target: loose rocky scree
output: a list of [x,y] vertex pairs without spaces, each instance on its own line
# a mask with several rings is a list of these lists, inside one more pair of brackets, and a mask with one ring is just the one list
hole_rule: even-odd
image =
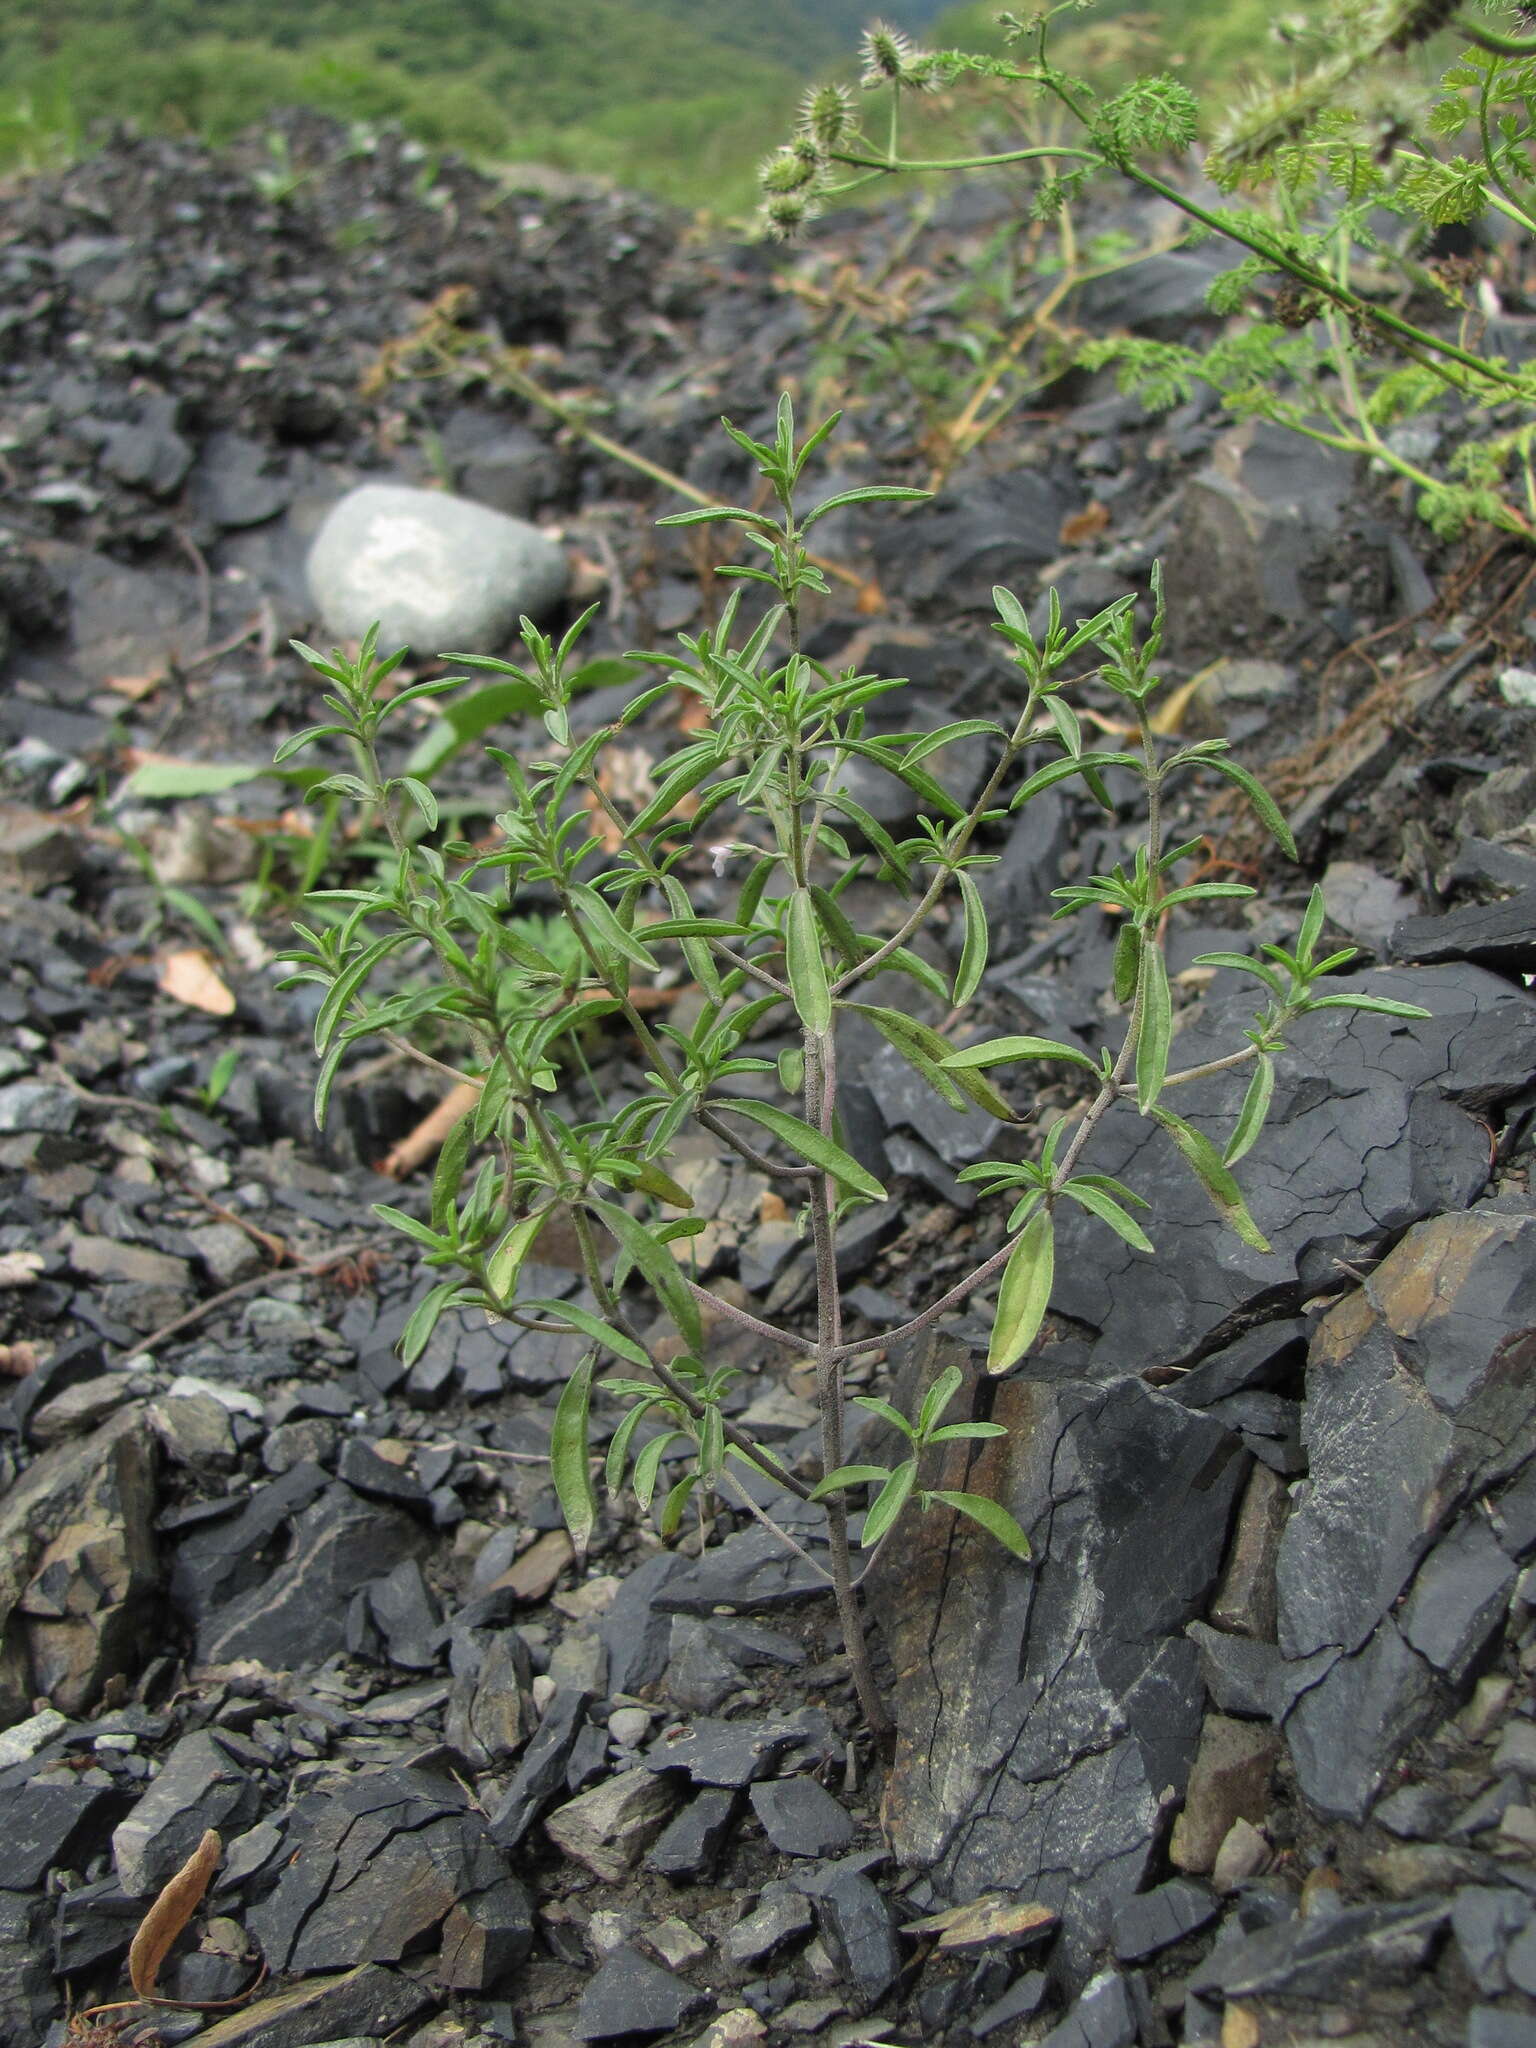
[[[578,1572],[540,1458],[575,1347],[452,1316],[408,1370],[394,1345],[424,1281],[369,1212],[426,1198],[377,1168],[435,1099],[430,1074],[361,1056],[342,1076],[325,1146],[309,1119],[310,1013],[274,981],[306,815],[271,777],[157,799],[134,788],[146,755],[257,768],[312,712],[285,638],[327,630],[304,566],[320,524],[355,484],[430,487],[560,533],[576,588],[605,585],[604,654],[707,623],[708,561],[649,522],[674,502],[615,460],[484,385],[410,381],[358,396],[377,352],[455,285],[562,390],[600,395],[612,438],[718,492],[717,413],[761,432],[781,384],[810,374],[812,313],[761,249],[700,248],[640,201],[500,191],[450,165],[425,200],[399,143],[342,161],[331,130],[292,125],[305,185],[276,203],[250,180],[262,151],[129,142],[0,199],[4,803],[0,863],[11,967],[0,997],[0,1361],[10,1379],[0,1446],[0,2044],[61,2043],[66,2007],[126,1996],[126,1949],[155,1896],[212,1827],[226,1850],[204,1906],[160,1976],[165,1996],[218,2002],[272,1971],[251,2002],[221,2014],[152,2009],[163,2039],[280,2048],[332,2042],[819,2041],[1448,2044],[1508,2048],[1536,2039],[1536,1417],[1536,1212],[1528,1188],[1536,1075],[1536,716],[1519,680],[1536,621],[1529,557],[1512,547],[1432,555],[1393,499],[1324,453],[1190,409],[1154,425],[1099,381],[1069,376],[968,460],[933,507],[823,536],[850,570],[810,627],[819,658],[912,677],[893,715],[904,730],[999,705],[1014,682],[983,629],[994,581],[1086,614],[1166,560],[1189,733],[1224,731],[1286,796],[1306,869],[1272,872],[1258,922],[1178,933],[1181,1062],[1241,1029],[1239,979],[1187,961],[1287,937],[1316,878],[1368,988],[1424,1007],[1422,1022],[1324,1013],[1298,1028],[1243,1184],[1273,1257],[1239,1247],[1133,1117],[1095,1162],[1159,1199],[1157,1266],[1062,1242],[1048,1341],[1022,1373],[978,1385],[979,1325],[961,1316],[871,1370],[871,1390],[918,1388],[953,1361],[975,1408],[1011,1430],[930,1483],[986,1487],[1030,1533],[1030,1566],[962,1529],[916,1520],[868,1589],[900,1736],[888,1770],[862,1739],[828,1602],[749,1516],[668,1549],[631,1511],[606,1513]],[[889,1049],[848,1041],[848,1144],[894,1192],[846,1243],[853,1307],[871,1330],[899,1321],[989,1248],[958,1174],[997,1134],[920,1096]],[[1113,866],[1137,824],[1066,794],[1029,810],[984,880],[995,938],[975,1025],[1098,1046],[1113,930],[1050,920],[1052,885]],[[765,1180],[703,1147],[677,1164],[710,1228],[698,1248],[712,1287],[785,1316],[807,1297],[806,1251]],[[793,1467],[813,1446],[808,1390],[723,1321],[713,1335],[755,1429]],[[900,476],[913,426],[895,389],[854,408],[850,482]],[[938,232],[957,263],[1016,202],[984,185],[946,195]],[[440,777],[473,837],[499,805],[465,752]],[[598,1033],[584,1056],[610,1094],[638,1083],[635,1051]],[[1187,1091],[1192,1121],[1225,1132],[1241,1087],[1217,1075]],[[902,229],[895,212],[848,229],[848,261],[874,265]],[[1205,800],[1177,822],[1213,833],[1212,861],[1255,859]],[[1200,281],[1156,306],[1169,333],[1202,325]],[[579,1280],[548,1246],[539,1292],[571,1297]],[[595,727],[633,688],[619,677],[582,701]],[[635,788],[671,733],[635,734]],[[171,963],[206,951],[201,1008]],[[1093,317],[1135,325],[1135,297]]]

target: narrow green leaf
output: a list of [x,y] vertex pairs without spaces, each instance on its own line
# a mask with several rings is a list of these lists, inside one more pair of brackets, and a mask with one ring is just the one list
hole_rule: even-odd
[[839,789],[827,792],[826,801],[829,808],[838,812],[854,824],[905,888],[910,886],[910,871],[905,859],[889,832],[864,807],[853,800],[846,792]]
[[699,1481],[700,1474],[695,1471],[687,1474],[672,1487],[663,1506],[659,1522],[659,1532],[665,1538],[669,1538],[676,1533],[688,1501]]
[[844,1149],[800,1119],[773,1106],[744,1099],[727,1098],[710,1101],[711,1109],[736,1113],[764,1127],[807,1162],[819,1168],[849,1190],[877,1202],[886,1199],[885,1187]]
[[1122,926],[1117,936],[1113,959],[1113,992],[1117,1003],[1126,1004],[1133,1000],[1140,973],[1141,933],[1133,921],[1127,920]]
[[657,1164],[648,1161],[634,1177],[633,1186],[641,1192],[681,1209],[691,1209],[694,1205],[692,1196]]
[[1305,1010],[1340,1009],[1352,1009],[1411,1019],[1422,1019],[1433,1014],[1419,1006],[1399,1002],[1391,999],[1366,995],[1350,995],[1339,994],[1306,999]]
[[1326,904],[1323,890],[1319,884],[1314,884],[1309,896],[1308,904],[1303,917],[1298,940],[1297,957],[1299,961],[1310,961],[1323,931],[1326,915]]
[[672,1253],[640,1222],[619,1206],[591,1197],[590,1205],[652,1288],[688,1344],[695,1352],[703,1347],[699,1307],[687,1285]]
[[926,1440],[930,1444],[961,1440],[984,1439],[1007,1435],[1008,1431],[1004,1425],[988,1422],[977,1421],[944,1425],[931,1432]]
[[960,1367],[950,1366],[937,1376],[926,1392],[920,1408],[916,1428],[919,1439],[927,1439],[962,1383],[963,1375]]
[[988,1496],[963,1491],[933,1490],[924,1494],[924,1505],[933,1500],[942,1502],[974,1521],[1021,1560],[1027,1560],[1031,1554],[1030,1545],[1024,1531],[1012,1514]]
[[596,1354],[588,1351],[561,1391],[551,1432],[551,1470],[558,1501],[579,1562],[584,1559],[599,1509],[591,1475],[588,1435],[591,1386]]
[[1261,980],[1277,998],[1283,1000],[1285,995],[1285,984],[1280,975],[1271,968],[1242,954],[1220,951],[1195,956],[1194,965],[1216,967],[1249,974]]
[[892,1046],[922,1077],[950,1108],[964,1114],[967,1104],[955,1081],[938,1064],[948,1049],[945,1041],[929,1027],[904,1013],[869,1004],[843,1002],[838,1006],[868,1017]]
[[942,1061],[946,1069],[954,1070],[989,1067],[1012,1062],[1042,1060],[1063,1060],[1097,1073],[1097,1065],[1089,1056],[1060,1042],[1029,1035],[1015,1035],[984,1041],[949,1055]]
[[1217,1208],[1223,1219],[1241,1240],[1257,1251],[1268,1253],[1273,1249],[1259,1230],[1249,1213],[1238,1185],[1212,1144],[1204,1135],[1159,1105],[1151,1113],[1170,1134]]
[[406,1324],[398,1347],[401,1359],[408,1366],[414,1364],[425,1349],[441,1316],[458,1292],[458,1283],[450,1281],[435,1286],[416,1306]]
[[970,1001],[980,983],[987,964],[989,947],[988,921],[978,886],[970,873],[961,870],[957,877],[963,903],[965,928],[963,945],[952,994],[953,1006],[959,1008]]
[[634,964],[653,972],[658,966],[657,960],[621,922],[607,902],[588,884],[573,882],[568,885],[573,899],[590,923],[596,936]]
[[1041,1208],[1029,1219],[1004,1270],[988,1353],[987,1370],[993,1374],[1004,1372],[1023,1356],[1036,1339],[1045,1315],[1054,1278],[1054,1243],[1053,1220],[1049,1210]]
[[1290,828],[1274,799],[1252,773],[1238,763],[1221,754],[1203,758],[1201,765],[1210,768],[1241,788],[1260,820],[1290,859],[1298,859],[1296,844]]
[[789,900],[786,913],[786,964],[796,1012],[806,1030],[820,1037],[831,1027],[832,1000],[814,902],[808,889],[796,888]]
[[434,1174],[431,1195],[431,1212],[434,1225],[439,1231],[445,1229],[448,1219],[452,1214],[467,1163],[471,1136],[471,1120],[466,1114],[454,1124],[440,1150]]
[[1156,1249],[1143,1230],[1112,1197],[1085,1181],[1068,1181],[1062,1191],[1109,1225],[1124,1241],[1138,1251],[1151,1254]]
[[828,1474],[815,1486],[810,1495],[811,1500],[825,1499],[832,1494],[859,1484],[883,1484],[890,1476],[888,1468],[867,1464],[856,1464],[839,1467]]
[[683,1432],[672,1430],[659,1434],[644,1446],[635,1459],[633,1475],[633,1488],[642,1513],[649,1513],[658,1478],[661,1461],[668,1448],[683,1436]]
[[1149,1113],[1159,1097],[1166,1074],[1172,1035],[1172,999],[1162,947],[1151,935],[1142,935],[1137,1020],[1136,1071],[1138,1109],[1144,1115]]
[[871,1549],[895,1522],[911,1495],[917,1476],[917,1459],[907,1459],[892,1472],[869,1508],[864,1520],[860,1540],[862,1549]]
[[489,1290],[503,1305],[511,1305],[520,1272],[547,1218],[547,1209],[540,1209],[512,1225],[486,1263],[486,1279]]
[[374,1204],[371,1211],[391,1227],[398,1230],[429,1251],[440,1252],[451,1248],[451,1240],[433,1229],[426,1223],[390,1205]]
[[417,777],[405,776],[397,779],[396,786],[405,792],[419,811],[429,830],[435,830],[439,815],[437,801],[431,789]]
[[879,1417],[910,1441],[916,1442],[916,1434],[913,1426],[904,1415],[889,1402],[880,1397],[872,1396],[853,1396],[853,1402]]
[[622,1487],[630,1444],[636,1429],[649,1411],[652,1402],[648,1397],[636,1401],[620,1422],[610,1441],[605,1461],[604,1474],[605,1485],[611,1497],[617,1494]]
[[863,503],[924,500],[933,494],[920,489],[890,486],[863,486],[835,494],[813,509],[801,523],[801,532],[808,531],[820,518],[844,507]]
[[650,1369],[652,1361],[642,1346],[606,1323],[593,1313],[575,1304],[559,1300],[534,1299],[520,1305],[525,1310],[558,1318],[571,1325],[573,1329],[641,1368]]
[[1268,1054],[1260,1054],[1235,1126],[1224,1152],[1224,1163],[1231,1166],[1247,1154],[1261,1134],[1269,1109],[1275,1081],[1274,1060]]

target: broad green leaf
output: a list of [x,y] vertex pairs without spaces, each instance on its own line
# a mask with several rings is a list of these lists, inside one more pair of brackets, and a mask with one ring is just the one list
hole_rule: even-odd
[[1023,1357],[1035,1340],[1045,1316],[1054,1279],[1054,1244],[1053,1221],[1050,1211],[1043,1208],[1029,1219],[1009,1259],[1001,1282],[986,1366],[991,1374],[1002,1373]]
[[1145,1116],[1158,1100],[1166,1074],[1172,1035],[1172,1001],[1165,960],[1161,946],[1152,936],[1144,934],[1141,942],[1137,1021],[1136,1072],[1138,1109]]
[[417,1305],[406,1323],[399,1345],[399,1355],[407,1366],[414,1364],[426,1347],[441,1316],[458,1293],[458,1283],[446,1282],[434,1287]]
[[1021,1560],[1027,1560],[1032,1553],[1027,1536],[1012,1514],[988,1496],[963,1491],[933,1490],[923,1494],[924,1506],[933,1501],[942,1502],[973,1520]]
[[808,889],[797,888],[789,899],[786,914],[786,964],[796,1012],[806,1030],[818,1036],[826,1034],[831,1024],[832,1000],[814,902]]
[[645,1278],[692,1349],[697,1350],[703,1345],[699,1309],[671,1253],[640,1221],[616,1205],[590,1197],[590,1208],[598,1215],[630,1260]]
[[1224,1152],[1224,1163],[1231,1166],[1248,1153],[1261,1134],[1269,1109],[1275,1081],[1274,1060],[1268,1054],[1260,1054],[1235,1126]]
[[1068,1181],[1062,1191],[1109,1225],[1124,1241],[1138,1251],[1150,1254],[1156,1249],[1143,1230],[1112,1197],[1085,1181]]
[[573,1303],[559,1300],[534,1299],[520,1304],[524,1310],[558,1318],[571,1325],[574,1330],[638,1366],[649,1370],[653,1362],[641,1345],[603,1321],[593,1313]]
[[895,1522],[911,1495],[917,1477],[917,1460],[913,1458],[905,1461],[890,1474],[866,1514],[860,1538],[861,1548],[871,1549]]
[[733,1112],[761,1125],[808,1163],[816,1166],[846,1188],[873,1201],[886,1200],[886,1190],[880,1182],[841,1147],[804,1121],[775,1107],[744,1099],[711,1099],[711,1110]]
[[1165,1108],[1158,1106],[1151,1113],[1170,1134],[1223,1218],[1241,1240],[1257,1251],[1268,1253],[1273,1249],[1259,1230],[1249,1213],[1238,1185],[1212,1144],[1204,1135]]
[[1085,1054],[1060,1042],[1029,1035],[1015,1035],[985,1041],[956,1052],[949,1053],[942,1063],[948,1070],[989,1067],[1012,1062],[1042,1060],[1063,1060],[1097,1073],[1097,1064]]
[[444,1229],[455,1205],[467,1162],[471,1136],[471,1120],[466,1114],[454,1124],[440,1150],[434,1174],[431,1195],[431,1213],[434,1226],[440,1231]]
[[883,1484],[890,1476],[888,1468],[867,1464],[856,1464],[839,1467],[828,1474],[815,1486],[810,1495],[811,1500],[819,1500],[850,1487],[861,1484]]
[[512,1302],[520,1271],[547,1218],[547,1209],[540,1209],[512,1225],[491,1255],[485,1269],[488,1288],[498,1301],[508,1305]]
[[965,929],[963,946],[952,993],[953,1006],[957,1008],[969,1003],[979,985],[987,964],[989,947],[988,921],[978,886],[971,874],[961,869],[957,877],[963,904]]
[[563,1388],[557,1406],[551,1434],[551,1470],[558,1501],[579,1562],[584,1559],[598,1512],[590,1465],[588,1434],[591,1386],[596,1354],[588,1351]]

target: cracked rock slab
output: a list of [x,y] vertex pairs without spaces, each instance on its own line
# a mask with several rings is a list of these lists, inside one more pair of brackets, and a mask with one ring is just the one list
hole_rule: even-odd
[[1285,1727],[1302,1790],[1322,1811],[1360,1820],[1402,1748],[1446,1702],[1444,1687],[1462,1677],[1500,1619],[1513,1570],[1476,1503],[1526,1462],[1536,1442],[1536,1215],[1490,1206],[1420,1224],[1318,1327],[1309,1360],[1305,1431],[1311,1476],[1287,1523],[1277,1570],[1279,1648],[1292,1663],[1330,1651],[1336,1660],[1292,1705]]
[[[994,1887],[1034,1899],[1061,1913],[1068,1966],[1082,1984],[1119,1904],[1142,1886],[1165,1828],[1165,1795],[1182,1793],[1200,1738],[1203,1698],[1198,1651],[1182,1632],[1201,1612],[1219,1573],[1230,1517],[1249,1459],[1225,1428],[1130,1378],[1106,1385],[1012,1379],[997,1385],[991,1416],[1010,1432],[979,1447],[954,1446],[946,1465],[922,1484],[985,1492],[1009,1508],[1029,1534],[1034,1557],[1023,1565],[973,1526],[936,1509],[902,1523],[875,1582],[875,1608],[895,1666],[898,1745],[882,1817],[898,1858],[930,1869],[939,1893],[957,1901]],[[942,1364],[938,1345],[911,1364],[914,1393]]]

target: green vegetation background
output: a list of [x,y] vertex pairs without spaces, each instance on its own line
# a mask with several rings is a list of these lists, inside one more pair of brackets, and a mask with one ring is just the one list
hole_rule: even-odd
[[[744,212],[754,200],[753,166],[783,136],[798,93],[812,77],[853,75],[859,29],[877,15],[919,33],[930,46],[999,47],[994,3],[944,8],[935,0],[558,0],[310,0],[14,0],[0,11],[0,168],[39,168],[77,155],[104,124],[126,121],[144,129],[225,140],[285,107],[308,106],[355,122],[396,122],[430,146],[497,162],[536,162],[598,174],[684,204]],[[1151,14],[1109,0],[1084,19],[1109,65],[1180,60],[1207,76],[1252,56],[1271,17],[1261,0],[1171,0]]]

